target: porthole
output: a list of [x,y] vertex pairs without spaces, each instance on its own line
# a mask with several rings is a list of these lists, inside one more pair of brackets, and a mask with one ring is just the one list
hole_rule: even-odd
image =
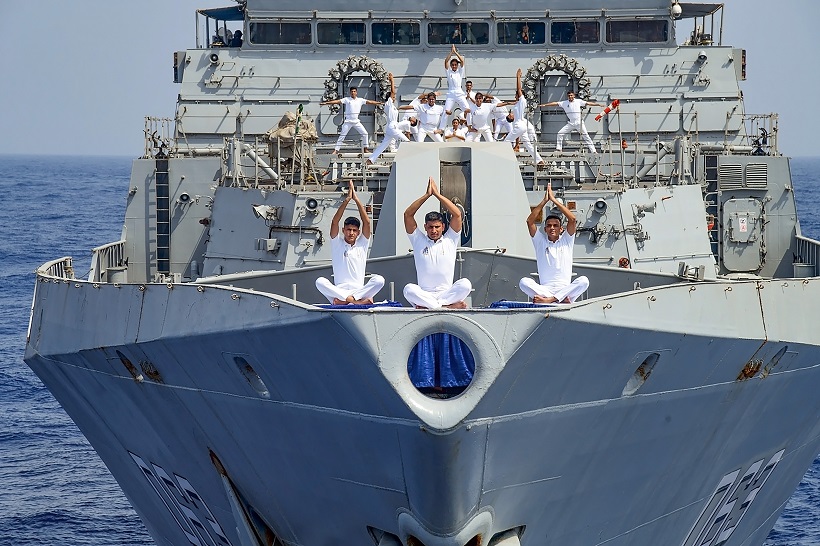
[[475,359],[469,347],[461,338],[449,333],[438,332],[427,335],[418,341],[410,353],[407,364],[407,371],[412,383],[417,390],[430,398],[445,399],[457,396],[466,390],[472,381],[475,373]]

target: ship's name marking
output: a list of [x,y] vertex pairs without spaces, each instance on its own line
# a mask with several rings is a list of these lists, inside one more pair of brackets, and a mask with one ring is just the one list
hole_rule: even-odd
[[142,474],[156,493],[171,516],[185,535],[190,543],[195,546],[232,546],[225,534],[205,502],[186,478],[176,474],[172,476],[161,467],[153,463],[149,464],[136,454],[128,452],[140,470]]
[[725,474],[721,479],[683,544],[685,546],[721,546],[728,541],[764,485],[783,456],[785,450],[781,450],[776,453],[764,464],[765,458],[755,462],[741,475],[741,468]]

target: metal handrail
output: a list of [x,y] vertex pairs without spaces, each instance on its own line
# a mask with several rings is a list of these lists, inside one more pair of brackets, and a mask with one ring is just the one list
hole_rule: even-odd
[[39,276],[45,276],[62,279],[75,279],[74,271],[72,263],[72,257],[68,256],[56,259],[45,263],[36,270],[36,274]]
[[108,270],[115,268],[121,268],[125,266],[125,240],[119,240],[92,249],[92,262],[88,280],[92,282],[108,282]]

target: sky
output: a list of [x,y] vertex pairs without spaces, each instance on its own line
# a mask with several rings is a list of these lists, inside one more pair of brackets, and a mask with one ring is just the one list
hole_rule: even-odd
[[[194,11],[199,8],[233,5],[232,0],[138,0],[131,2],[112,0],[0,0],[0,36],[5,36],[2,50],[8,54],[5,72],[0,80],[0,103],[5,107],[0,119],[0,154],[97,155],[139,156],[143,149],[144,116],[173,117],[179,85],[173,83],[172,60],[174,51],[194,47]],[[820,63],[817,56],[818,45],[812,42],[820,9],[819,0],[725,0],[724,44],[747,49],[747,81],[742,82],[747,114],[779,113],[779,150],[792,157],[820,156],[812,136],[820,120],[820,107],[811,99],[820,89]],[[692,28],[689,19],[678,26],[679,42]]]

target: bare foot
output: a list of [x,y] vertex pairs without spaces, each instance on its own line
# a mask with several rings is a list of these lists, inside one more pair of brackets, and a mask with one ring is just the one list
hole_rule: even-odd
[[533,297],[533,303],[553,303],[557,302],[557,298],[551,296],[549,297],[545,297],[537,295]]
[[339,299],[338,298],[334,298],[333,300],[333,304],[336,305],[345,305],[349,303],[348,301]]
[[361,305],[372,305],[375,301],[371,298],[364,298],[366,299],[355,300],[353,303]]
[[371,150],[366,147],[363,148],[364,153],[371,153]]
[[444,308],[455,309],[466,309],[467,307],[466,303],[463,301],[459,301],[461,302],[457,302],[443,306]]
[[425,310],[429,308],[427,308],[422,306],[416,305],[415,304],[415,309],[425,309]]
[[569,299],[570,298],[565,298],[561,303],[569,304],[572,303]]
[[331,153],[333,155],[337,155],[339,154],[339,150],[334,149]]
[[372,165],[373,163],[374,162],[369,159],[366,161],[366,165]]

